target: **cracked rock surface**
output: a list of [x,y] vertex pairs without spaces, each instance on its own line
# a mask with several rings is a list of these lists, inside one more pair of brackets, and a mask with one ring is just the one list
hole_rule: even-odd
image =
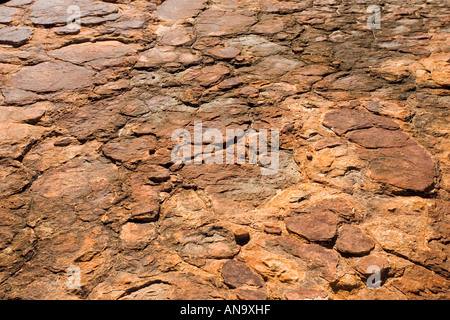
[[[397,1],[287,0],[74,0],[13,0],[0,3],[0,299],[450,299],[450,82],[449,7],[445,0],[409,0],[407,6]],[[172,132],[183,128],[192,133],[196,122],[202,120],[203,128],[280,130],[279,170],[276,175],[261,176],[259,166],[250,164],[216,164],[182,165],[172,162]],[[379,5],[382,10],[381,30],[367,28],[368,6]],[[81,270],[81,289],[68,289],[66,269],[75,265]],[[373,289],[366,287],[374,266],[380,271],[381,288]],[[81,26],[67,25],[70,5],[78,6]]]

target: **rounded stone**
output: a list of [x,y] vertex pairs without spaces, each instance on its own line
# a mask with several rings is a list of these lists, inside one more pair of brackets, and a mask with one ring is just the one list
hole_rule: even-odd
[[349,225],[347,225],[340,229],[336,243],[336,249],[340,252],[344,254],[359,255],[363,255],[368,253],[375,248],[375,242],[368,236],[358,227]]
[[295,217],[289,218],[285,221],[287,230],[307,239],[311,241],[328,241],[334,238],[337,228],[338,220],[334,214],[327,212],[317,212],[307,216]]

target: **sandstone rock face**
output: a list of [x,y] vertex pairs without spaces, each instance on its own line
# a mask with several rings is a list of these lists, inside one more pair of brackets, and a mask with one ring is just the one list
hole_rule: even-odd
[[[407,2],[388,0],[383,3],[382,29],[368,29],[367,1],[303,0],[151,0],[147,1],[55,0],[9,0],[0,3],[0,299],[237,299],[241,300],[450,299],[450,134],[448,4],[443,0]],[[273,163],[240,163],[243,157],[233,156],[233,163],[216,159],[233,149],[226,142],[242,142],[247,161],[256,147],[250,141],[258,141],[257,159],[265,161],[264,141]],[[175,162],[172,153],[179,145],[173,134],[180,131],[191,138],[186,144],[192,164]],[[67,287],[68,270],[80,269],[80,290]],[[248,140],[233,136],[220,141],[229,129],[249,132]],[[268,140],[262,130],[277,131],[280,141]],[[200,121],[203,135],[200,144],[196,138]]]

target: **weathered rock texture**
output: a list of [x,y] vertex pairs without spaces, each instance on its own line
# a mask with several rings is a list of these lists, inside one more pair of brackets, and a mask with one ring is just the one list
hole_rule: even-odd
[[[450,101],[449,6],[445,0],[376,1],[306,0],[136,0],[107,1],[87,0],[30,1],[12,0],[0,4],[0,299],[450,299]],[[181,127],[193,131],[194,121],[203,121],[203,128],[280,129],[280,171],[274,176],[262,176],[257,165],[179,165],[171,162],[172,133]],[[382,7],[382,29],[371,31],[367,26],[367,7],[376,3]],[[75,265],[81,269],[81,289],[68,289],[66,268]],[[66,25],[70,4],[80,7],[81,28]],[[382,273],[380,289],[367,288],[371,266],[377,266]]]

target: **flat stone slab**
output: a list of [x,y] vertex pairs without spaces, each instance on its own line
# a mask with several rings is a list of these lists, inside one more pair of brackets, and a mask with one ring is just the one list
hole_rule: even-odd
[[37,0],[31,8],[30,20],[36,25],[51,26],[67,24],[67,20],[70,15],[67,11],[70,6],[77,6],[80,8],[81,18],[88,17],[95,17],[104,16],[118,12],[118,8],[103,2],[96,2],[89,0],[56,0],[52,1],[42,0]]
[[45,109],[36,107],[32,108],[10,107],[2,107],[0,110],[0,122],[10,121],[13,122],[30,123],[34,123],[38,121],[45,113]]
[[293,70],[301,66],[301,62],[296,60],[286,58],[282,56],[278,55],[273,55],[275,56],[266,57],[262,59],[259,63],[254,66],[247,68],[243,68],[243,71],[253,74],[259,79],[276,79]]
[[367,159],[369,160],[369,176],[374,180],[400,188],[410,190],[422,192],[428,190],[434,183],[435,172],[433,159],[424,149],[415,144],[400,148],[378,149],[370,153]]
[[32,103],[38,100],[40,96],[33,92],[22,90],[15,88],[8,87],[6,88],[2,88],[2,93],[5,99],[5,103],[10,104],[25,104]]
[[184,83],[192,82],[193,80],[197,81],[202,86],[207,87],[217,82],[230,72],[227,67],[219,64],[205,67],[203,69],[195,70],[189,70],[184,74],[183,79]]
[[25,67],[11,76],[9,86],[28,91],[39,92],[54,92],[62,90],[74,90],[86,87],[91,84],[94,72],[86,69],[82,67],[76,66],[70,63],[60,62],[45,62],[34,66]]
[[223,11],[215,9],[208,9],[200,14],[197,19],[197,23],[196,28],[198,33],[203,36],[220,36],[244,33],[252,25],[256,22],[256,18],[253,16],[246,15],[242,13],[233,11]]
[[7,6],[14,7],[18,7],[27,5],[32,3],[34,1],[32,0],[13,0],[8,2],[4,4]]
[[117,41],[105,41],[103,42],[75,44],[51,51],[48,54],[53,57],[62,60],[76,64],[81,64],[83,63],[101,59],[112,59],[136,53],[136,46],[132,45],[127,45]]
[[138,57],[138,61],[136,65],[137,68],[152,68],[160,66],[165,64],[172,63],[180,63],[184,65],[190,65],[199,62],[201,58],[199,54],[194,53],[189,49],[181,48],[177,48],[170,46],[159,46],[148,50],[144,52]]
[[255,287],[259,288],[263,286],[263,282],[261,278],[249,267],[244,263],[239,261],[233,260],[229,260],[223,265],[222,270],[222,274],[224,281],[228,285],[233,288],[238,288],[244,286],[248,286]]
[[159,6],[156,12],[157,17],[161,19],[174,22],[195,16],[197,15],[204,6],[207,1],[205,0],[166,0]]
[[80,24],[83,26],[93,26],[102,24],[106,22],[113,21],[114,21],[118,19],[123,15],[116,13],[106,15],[102,16],[89,16],[81,18]]
[[381,256],[373,255],[363,257],[359,258],[355,258],[354,263],[356,270],[362,274],[366,276],[369,276],[373,274],[374,270],[373,268],[374,266],[379,268],[382,275],[383,275],[388,271],[389,267],[389,265],[387,259]]
[[339,135],[345,135],[351,141],[364,148],[358,150],[360,158],[369,162],[368,174],[370,178],[382,183],[404,189],[422,192],[427,190],[434,185],[434,179],[436,174],[432,157],[407,134],[400,130],[398,123],[390,118],[373,114],[362,110],[344,108],[326,113],[322,124]]
[[6,24],[11,23],[16,11],[15,10],[14,8],[5,7],[1,6],[0,9],[0,23],[2,23]]
[[192,43],[195,38],[194,31],[192,27],[186,27],[177,25],[169,28],[167,27],[159,28],[157,32],[160,38],[159,42],[163,45],[174,46],[180,46]]
[[360,129],[365,129],[373,127],[377,127],[381,128],[394,130],[399,128],[399,125],[393,120],[389,118],[372,114],[368,112],[359,110],[349,109],[341,109],[333,111],[326,114],[323,121],[323,125],[328,128],[329,128],[339,135],[343,134],[350,131]]
[[293,217],[286,219],[286,227],[288,231],[292,232],[301,236],[311,241],[328,241],[332,239],[336,234],[338,220],[335,215],[328,212],[317,212],[307,216]]
[[213,57],[217,59],[225,59],[223,60],[231,59],[235,58],[240,52],[240,50],[234,47],[218,47],[208,50],[208,53]]
[[282,46],[274,42],[269,41],[263,37],[252,34],[229,39],[224,42],[229,46],[232,46],[240,49],[248,54],[253,55],[259,57],[266,57],[271,55],[275,55],[279,54],[285,50],[287,50],[287,47]]
[[124,30],[128,30],[141,29],[145,26],[146,20],[142,18],[138,18],[136,19],[125,19],[121,21],[111,22],[104,26],[107,28],[110,28]]
[[22,27],[18,28],[14,27],[10,27],[6,28],[0,29],[0,44],[4,44],[11,45],[15,47],[19,47],[19,46],[23,45],[29,41],[33,33],[32,29],[28,27]]
[[372,149],[383,148],[400,147],[404,146],[408,143],[410,139],[408,135],[402,131],[398,130],[393,131],[380,128],[372,128],[368,129],[356,130],[351,132],[347,135],[350,141],[354,142],[365,148]]

